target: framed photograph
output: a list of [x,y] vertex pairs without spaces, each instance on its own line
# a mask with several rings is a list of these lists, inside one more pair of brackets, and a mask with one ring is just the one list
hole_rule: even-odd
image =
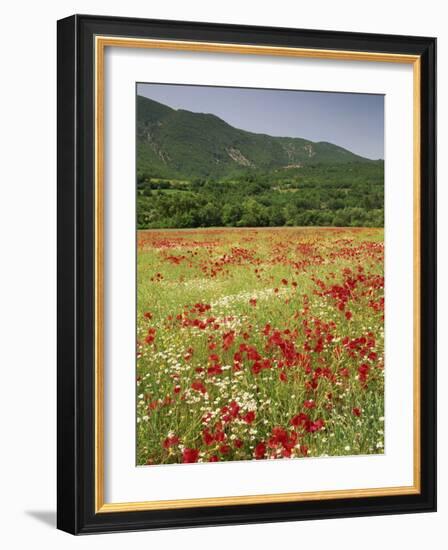
[[435,69],[436,39],[427,38],[74,15],[58,22],[58,527],[72,534],[435,511],[436,507],[436,427]]

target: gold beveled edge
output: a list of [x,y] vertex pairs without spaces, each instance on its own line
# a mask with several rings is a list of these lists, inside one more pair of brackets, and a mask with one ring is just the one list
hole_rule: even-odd
[[342,490],[293,493],[286,493],[255,495],[234,496],[210,498],[171,500],[139,502],[107,503],[97,510],[97,513],[104,513],[134,511],[191,508],[196,507],[219,506],[290,502],[325,500],[368,497],[377,497],[395,495],[399,495],[418,494],[420,492],[414,487],[408,486],[386,488]]
[[[189,508],[198,507],[322,500],[419,494],[421,490],[421,466],[420,445],[421,437],[420,414],[421,399],[420,382],[420,238],[421,219],[420,214],[420,156],[421,152],[420,133],[420,87],[421,83],[420,56],[414,55],[293,48],[165,40],[96,36],[95,43],[95,330],[95,512],[100,513]],[[413,111],[414,203],[413,234],[414,274],[413,283],[414,303],[413,442],[414,465],[412,486],[274,494],[154,501],[104,503],[104,343],[103,339],[104,275],[104,111],[104,50],[106,46],[192,51],[201,51],[213,53],[233,53],[341,60],[407,63],[413,64]]]
[[368,52],[361,52],[346,50],[334,50],[303,48],[269,46],[251,45],[175,40],[146,39],[103,36],[97,35],[96,40],[96,46],[101,49],[107,46],[114,46],[132,48],[143,48],[188,51],[202,51],[210,53],[231,53],[310,58],[320,58],[336,60],[369,61],[403,63],[413,63],[420,57],[415,55]]
[[94,392],[95,398],[95,510],[97,511],[104,505],[104,54],[104,50],[96,45],[95,50],[95,261],[95,368],[95,388]]

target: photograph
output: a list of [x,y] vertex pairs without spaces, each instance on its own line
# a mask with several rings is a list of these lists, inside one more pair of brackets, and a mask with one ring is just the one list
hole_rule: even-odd
[[75,15],[58,20],[57,132],[58,184],[58,424],[57,527],[72,534],[101,533],[429,512],[436,511],[436,134],[436,38],[418,35],[357,32],[105,16]]
[[302,459],[385,454],[384,345],[384,167],[384,95],[378,94],[166,84],[140,82],[136,83],[136,247],[137,269],[136,359],[136,464],[140,466],[278,459]]

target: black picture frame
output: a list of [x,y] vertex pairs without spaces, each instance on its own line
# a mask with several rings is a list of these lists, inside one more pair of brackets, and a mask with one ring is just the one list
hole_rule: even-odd
[[[245,26],[78,15],[58,21],[58,128],[58,272],[58,385],[57,416],[58,420],[57,527],[72,534],[253,523],[424,512],[436,511],[436,150],[436,38]],[[95,222],[94,65],[93,44],[96,35],[146,38],[364,52],[378,52],[420,56],[421,64],[421,164],[420,184],[421,248],[421,309],[420,324],[421,346],[421,391],[420,424],[421,490],[418,494],[240,505],[95,513],[95,459],[94,322],[95,298],[94,272],[95,250],[94,241]]]

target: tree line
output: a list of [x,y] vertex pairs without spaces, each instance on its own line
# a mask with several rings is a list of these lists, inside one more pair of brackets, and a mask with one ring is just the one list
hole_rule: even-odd
[[380,227],[384,225],[384,203],[383,162],[355,163],[345,165],[307,167],[301,170],[289,171],[285,170],[267,174],[248,173],[238,178],[219,181],[206,178],[199,178],[189,181],[163,180],[146,173],[137,173],[137,229],[162,228],[187,228],[224,226],[235,227],[304,226],[347,226]]

